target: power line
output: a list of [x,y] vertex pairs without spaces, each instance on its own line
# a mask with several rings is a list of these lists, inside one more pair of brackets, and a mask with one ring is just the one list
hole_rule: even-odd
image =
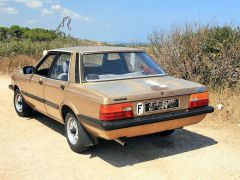
[[57,28],[56,28],[54,32],[56,32],[60,30],[60,28],[64,27],[65,26],[65,22],[67,21],[67,25],[68,31],[71,31],[71,26],[70,28],[71,21],[71,17],[67,16],[65,18],[64,16],[61,22]]

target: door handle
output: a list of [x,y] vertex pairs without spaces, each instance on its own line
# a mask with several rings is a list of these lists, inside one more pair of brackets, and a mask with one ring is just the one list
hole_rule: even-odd
[[42,85],[43,83],[43,81],[41,80],[39,80],[39,84]]
[[64,85],[60,85],[60,90],[64,90],[65,88],[65,86]]

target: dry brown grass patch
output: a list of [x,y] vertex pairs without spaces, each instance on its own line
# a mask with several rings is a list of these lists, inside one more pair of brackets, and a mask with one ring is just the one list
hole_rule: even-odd
[[17,70],[22,69],[23,66],[32,65],[34,65],[37,61],[37,59],[30,56],[24,55],[16,55],[18,56],[6,57],[0,58],[0,72],[7,74],[11,73]]
[[[215,108],[215,112],[209,115],[208,118],[214,121],[220,122],[223,121],[227,121],[235,123],[240,123],[240,108],[239,104],[240,100],[240,95],[237,93],[229,91],[224,91],[226,92],[211,92],[210,95],[210,105],[214,106]],[[217,107],[218,104],[222,104],[223,106],[222,110],[218,110]]]

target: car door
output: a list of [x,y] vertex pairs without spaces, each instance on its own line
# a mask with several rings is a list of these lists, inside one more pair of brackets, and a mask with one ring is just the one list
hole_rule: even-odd
[[26,89],[24,93],[25,95],[26,101],[28,101],[34,108],[43,113],[46,113],[47,111],[45,107],[44,94],[44,89],[43,91],[44,85],[44,83],[49,72],[51,66],[58,54],[56,53],[51,53],[48,53],[35,67],[34,73],[32,75],[29,81],[27,82],[26,83]]
[[59,55],[54,62],[50,70],[49,75],[46,79],[44,83],[44,87],[45,101],[47,113],[55,118],[60,121],[61,119],[61,115],[59,109],[59,108],[65,97],[65,89],[67,86],[69,82],[69,70],[71,55],[70,53],[60,53]]

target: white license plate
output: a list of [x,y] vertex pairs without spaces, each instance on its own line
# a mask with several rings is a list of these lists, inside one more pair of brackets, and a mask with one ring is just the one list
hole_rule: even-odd
[[146,112],[159,110],[168,109],[179,107],[179,99],[176,99],[175,98],[171,99],[162,101],[154,102],[149,102],[145,103],[145,110]]

